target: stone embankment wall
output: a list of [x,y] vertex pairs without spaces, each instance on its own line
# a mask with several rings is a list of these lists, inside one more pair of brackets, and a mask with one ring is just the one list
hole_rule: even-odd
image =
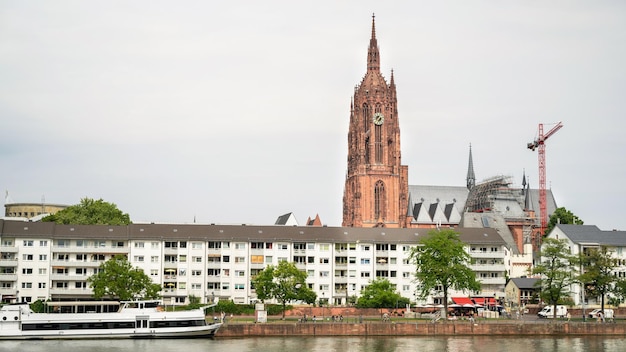
[[217,332],[216,337],[278,336],[422,336],[437,335],[441,336],[450,335],[492,335],[496,336],[517,335],[527,336],[550,335],[591,335],[626,336],[626,323],[608,323],[604,324],[575,322],[541,323],[487,323],[473,324],[468,322],[443,324],[421,323],[321,323],[310,323],[256,324],[252,323],[242,324],[226,324]]

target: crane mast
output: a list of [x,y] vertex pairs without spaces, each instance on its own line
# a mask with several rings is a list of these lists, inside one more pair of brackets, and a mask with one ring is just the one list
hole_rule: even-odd
[[547,210],[546,183],[546,172],[545,149],[545,141],[564,126],[560,121],[554,127],[544,134],[544,125],[540,122],[538,129],[538,137],[532,142],[527,144],[527,146],[531,151],[538,150],[539,187],[540,224],[541,222],[540,232],[542,236],[544,236],[548,221]]

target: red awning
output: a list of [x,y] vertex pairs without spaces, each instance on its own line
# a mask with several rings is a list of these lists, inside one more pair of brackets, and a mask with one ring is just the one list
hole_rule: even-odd
[[476,304],[483,305],[495,305],[496,303],[494,298],[490,297],[484,297],[486,298],[480,297],[479,297],[472,298]]
[[456,304],[462,305],[469,304],[473,305],[474,304],[470,298],[466,297],[452,297],[453,302]]

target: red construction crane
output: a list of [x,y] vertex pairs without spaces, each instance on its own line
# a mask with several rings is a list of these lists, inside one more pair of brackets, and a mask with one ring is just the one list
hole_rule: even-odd
[[545,134],[543,133],[544,125],[540,123],[538,130],[538,137],[532,142],[527,144],[528,149],[533,150],[538,149],[539,189],[539,195],[540,215],[541,225],[540,234],[543,236],[547,227],[548,220],[547,213],[546,186],[546,175],[545,152],[545,141],[564,126],[559,122]]

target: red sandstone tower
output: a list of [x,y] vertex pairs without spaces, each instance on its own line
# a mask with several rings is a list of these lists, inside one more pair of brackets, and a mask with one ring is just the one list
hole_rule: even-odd
[[351,107],[348,140],[347,172],[344,190],[343,205],[343,219],[342,226],[351,227],[382,227],[403,228],[407,227],[408,187],[408,166],[401,165],[400,132],[397,108],[397,98],[393,72],[388,85],[380,70],[380,59],[375,30],[375,20],[373,15],[371,36],[367,59],[367,71],[361,82],[355,89]]

